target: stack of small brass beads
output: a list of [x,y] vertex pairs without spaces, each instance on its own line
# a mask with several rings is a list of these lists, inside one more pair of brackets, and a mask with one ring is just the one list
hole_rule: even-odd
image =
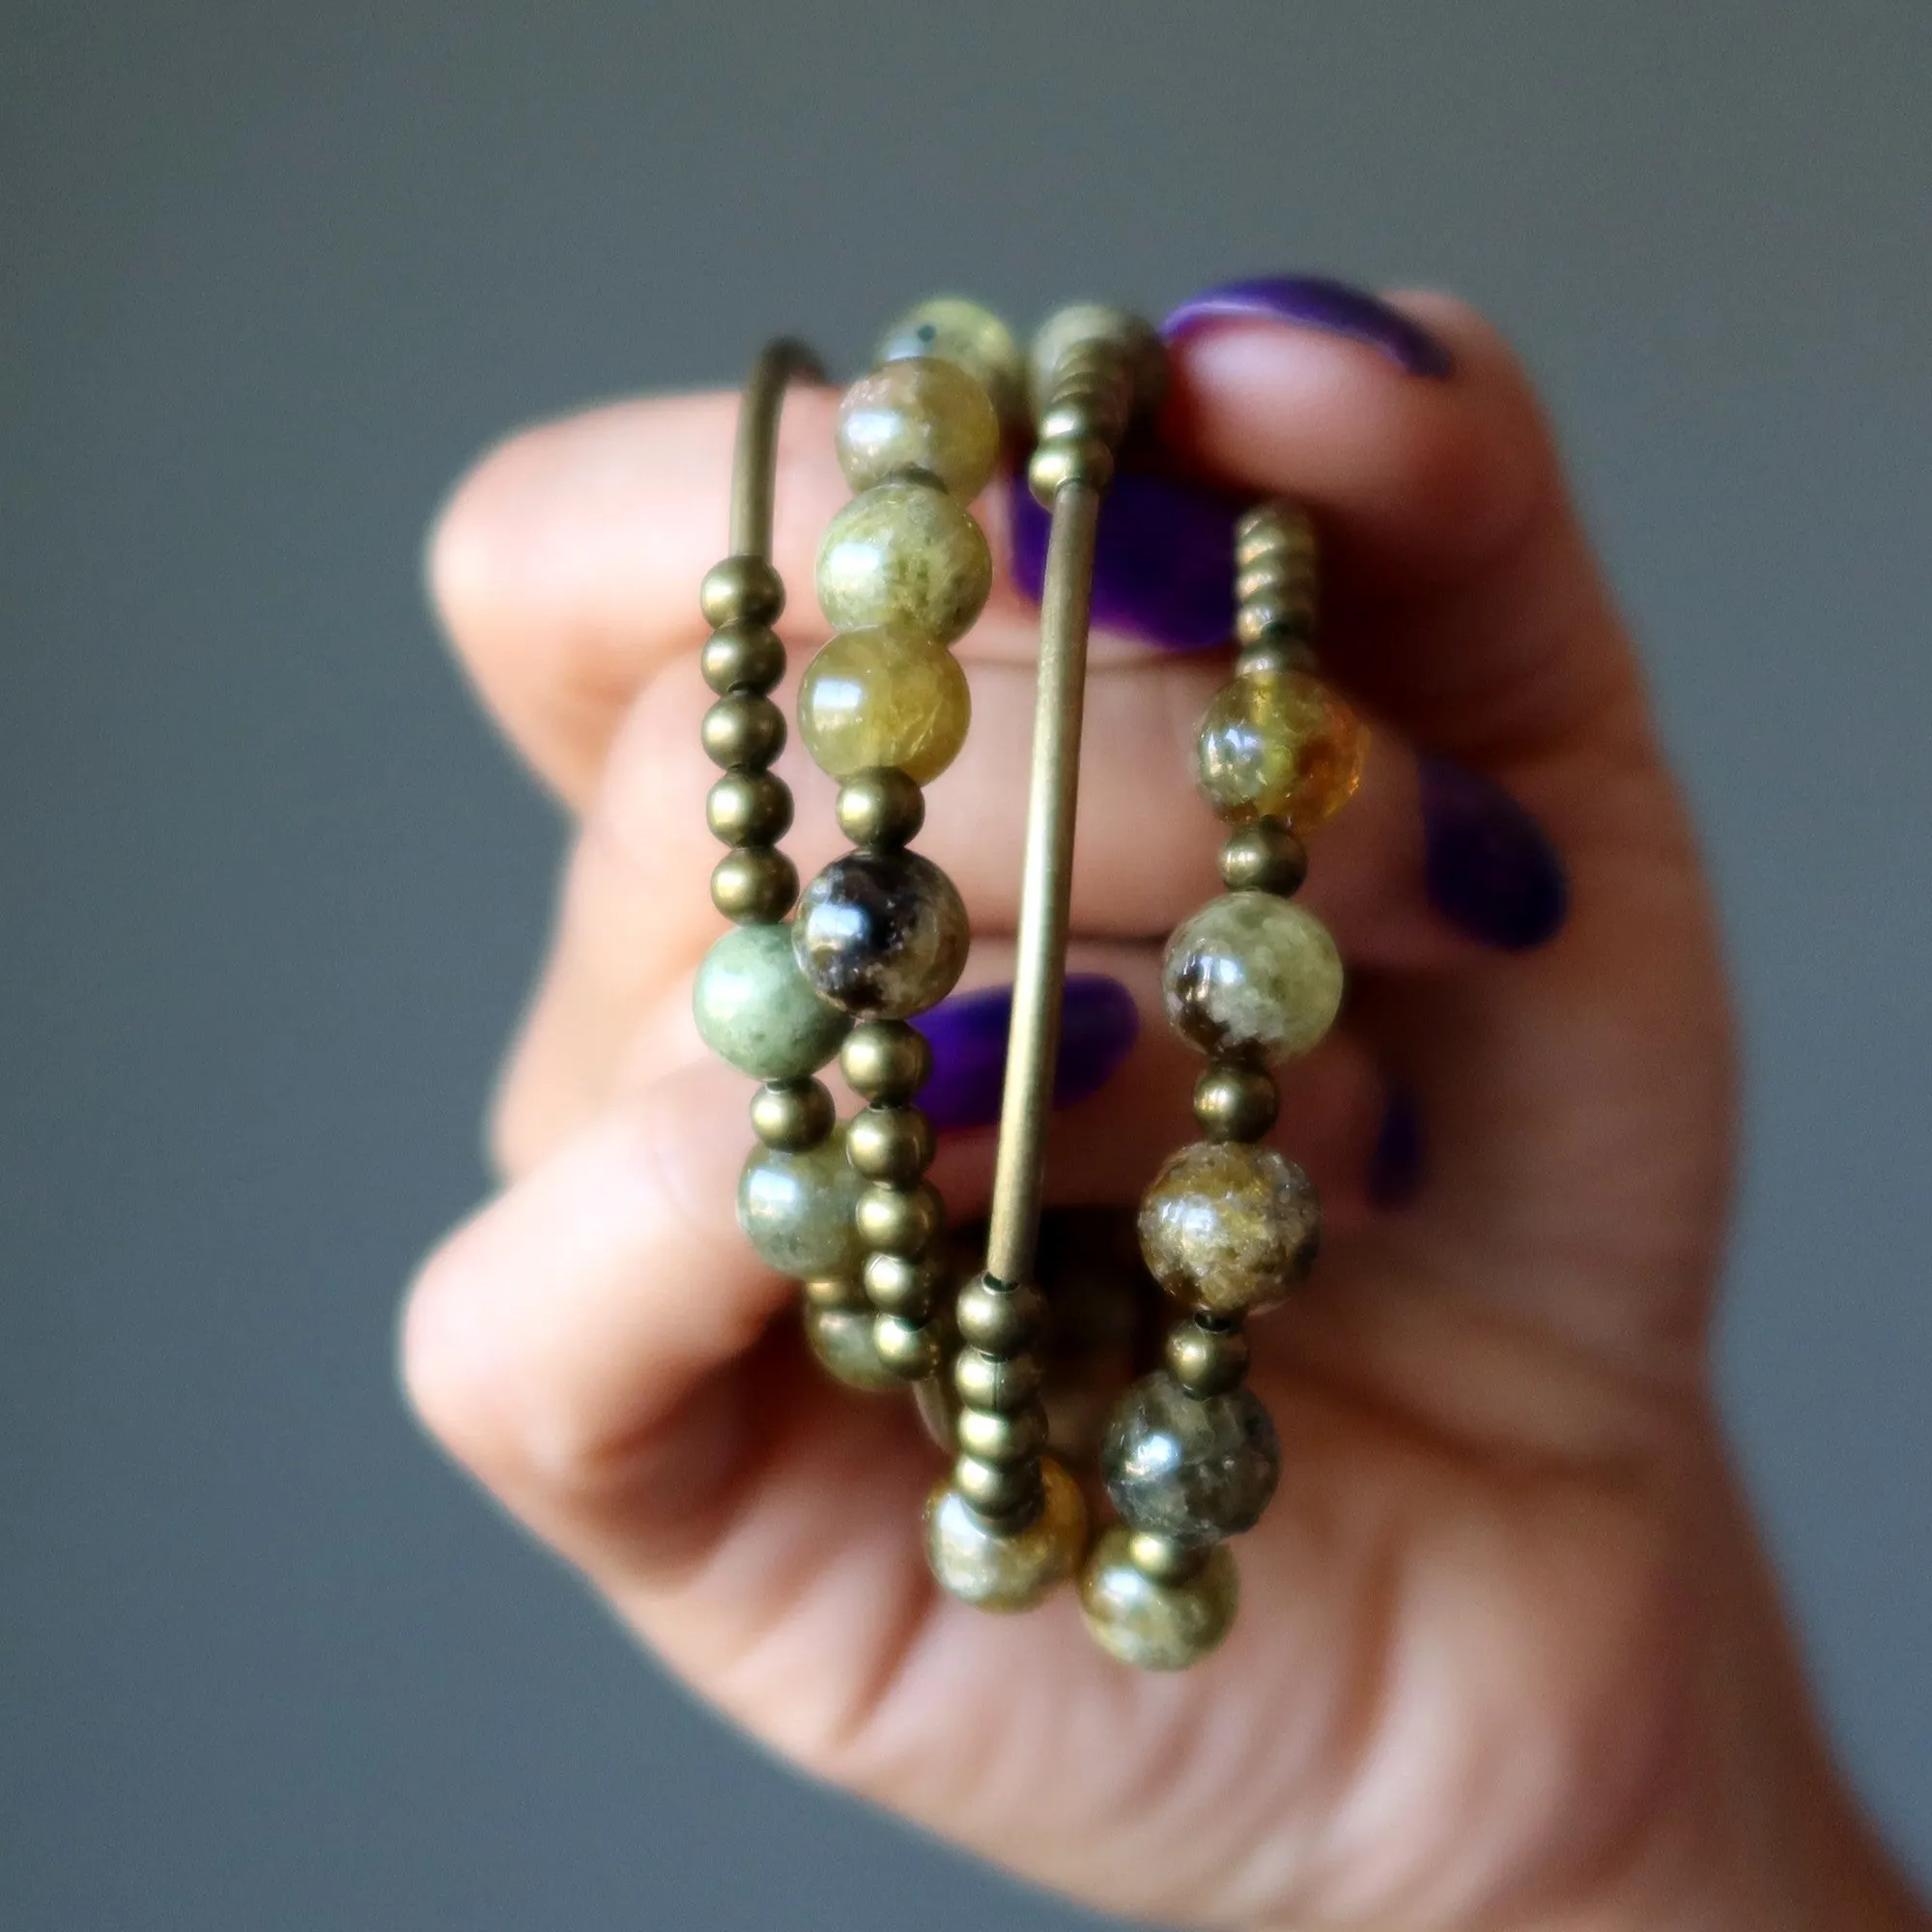
[[943,1364],[937,1302],[946,1284],[944,1201],[923,1174],[934,1153],[934,1130],[914,1098],[929,1068],[929,1048],[909,1021],[950,993],[966,961],[970,936],[964,903],[944,871],[907,847],[924,821],[923,786],[949,767],[964,742],[971,713],[967,678],[950,648],[977,619],[992,586],[986,540],[966,506],[988,482],[1001,451],[1001,424],[983,384],[959,364],[930,355],[888,359],[848,389],[839,408],[837,453],[855,497],[831,524],[817,560],[818,601],[838,631],[808,668],[798,696],[799,730],[810,757],[838,783],[838,823],[856,848],[823,869],[803,894],[794,932],[797,963],[821,1002],[860,1022],[844,1042],[841,1070],[867,1104],[848,1122],[844,1150],[859,1185],[854,1209],[873,1357],[882,1376],[915,1383],[935,1377]]
[[[1037,1349],[1045,1312],[1043,1297],[1024,1274],[1000,1272],[1001,1208],[998,1179],[988,1268],[961,1290],[954,1310],[961,1347],[952,1366],[957,1408],[953,1468],[927,1502],[927,1558],[937,1579],[954,1596],[989,1610],[1027,1609],[1077,1569],[1086,1539],[1086,1507],[1076,1482],[1045,1449],[1049,1431]],[[1028,471],[1036,497],[1058,517],[1061,493],[1086,494],[1089,518],[1113,472],[1115,449],[1125,434],[1137,400],[1158,389],[1159,345],[1146,326],[1120,312],[1085,305],[1060,311],[1043,327],[1032,349],[1039,440]],[[1002,1162],[1014,1152],[1004,1141],[1014,1130],[1009,1109],[1002,1123]],[[1037,1199],[1014,1218],[1030,1224],[1037,1212]],[[1024,1264],[1031,1272],[1033,1235],[1028,1227]],[[1044,1120],[1027,1120],[1027,1128],[1043,1135]],[[1037,1142],[1018,1165],[1037,1163]],[[1077,763],[1077,735],[1066,754]]]
[[1164,1003],[1177,1031],[1210,1059],[1195,1089],[1194,1111],[1204,1138],[1172,1156],[1144,1196],[1139,1222],[1143,1253],[1152,1276],[1190,1311],[1167,1335],[1164,1368],[1133,1384],[1115,1412],[1102,1450],[1102,1476],[1122,1521],[1098,1540],[1082,1577],[1082,1604],[1094,1637],[1114,1656],[1146,1668],[1183,1668],[1210,1651],[1231,1628],[1237,1603],[1237,1573],[1223,1539],[1254,1526],[1279,1480],[1280,1443],[1266,1409],[1246,1386],[1245,1317],[1280,1303],[1312,1268],[1321,1238],[1320,1200],[1304,1170],[1263,1142],[1277,1121],[1278,1096],[1269,1063],[1309,1052],[1327,1033],[1342,1003],[1343,964],[1327,929],[1293,898],[1307,872],[1303,837],[1344,806],[1358,784],[1366,737],[1351,711],[1316,676],[1311,643],[1316,593],[1314,534],[1303,513],[1279,500],[1250,511],[1236,530],[1237,664],[1198,727],[1195,776],[1205,799],[1231,827],[1220,864],[1227,892],[1176,929],[1164,958]]

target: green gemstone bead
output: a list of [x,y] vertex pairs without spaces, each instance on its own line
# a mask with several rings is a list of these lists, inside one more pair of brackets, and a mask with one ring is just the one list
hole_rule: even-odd
[[835,1058],[851,1024],[849,1017],[815,995],[799,967],[788,923],[741,925],[716,941],[700,967],[694,985],[694,1009],[699,1033],[712,1051],[735,1068],[762,1081],[801,1080]]
[[738,1223],[756,1252],[773,1268],[801,1279],[859,1275],[866,1255],[855,1221],[858,1194],[863,1182],[846,1159],[842,1130],[816,1147],[797,1153],[760,1148],[750,1155],[742,1172],[738,1191]]
[[1200,1398],[1187,1393],[1170,1373],[1158,1371],[1132,1384],[1115,1409],[1101,1449],[1100,1465],[1107,1492],[1123,1520],[1132,1528],[1159,1536],[1184,1548],[1198,1548],[1254,1527],[1275,1491],[1282,1455],[1277,1433],[1264,1404],[1245,1386]]
[[836,1379],[856,1389],[872,1393],[903,1388],[903,1377],[880,1358],[874,1345],[874,1319],[869,1309],[861,1311],[810,1307],[804,1312],[808,1340],[815,1357]]
[[907,469],[924,471],[956,498],[969,502],[986,486],[998,459],[1001,440],[999,418],[982,384],[955,363],[924,355],[890,361],[850,386],[840,404],[836,441],[843,474],[854,491],[866,490]]
[[1174,931],[1165,955],[1163,977],[1166,1009],[1177,1031],[1202,1051],[1235,1058],[1253,1054],[1271,1061],[1307,1053],[1326,1035],[1340,1009],[1344,981],[1343,962],[1328,930],[1303,907],[1261,892],[1240,892],[1216,897]]
[[1198,1662],[1215,1649],[1231,1630],[1238,1607],[1238,1575],[1231,1552],[1223,1547],[1214,1548],[1197,1573],[1180,1581],[1157,1581],[1145,1575],[1129,1558],[1130,1531],[1115,1525],[1099,1538],[1080,1578],[1079,1595],[1088,1628],[1097,1643],[1120,1662],[1147,1670],[1179,1670]]
[[813,761],[832,778],[844,779],[874,768],[895,768],[923,784],[946,771],[964,742],[971,718],[971,696],[965,673],[950,650],[923,639],[875,627],[839,633],[812,660],[802,680],[798,700],[799,732]]
[[1224,1318],[1258,1312],[1278,1304],[1310,1273],[1319,1251],[1321,1228],[1320,1198],[1304,1171],[1271,1148],[1254,1144],[1199,1142],[1183,1148],[1168,1160],[1143,1197],[1138,1227],[1144,1260],[1159,1285],[1193,1310]]
[[896,320],[882,337],[873,358],[882,365],[907,357],[936,358],[956,364],[980,383],[1002,422],[1018,424],[1025,415],[1026,362],[1009,328],[996,314],[977,302],[957,298],[939,298],[923,302]]
[[1284,820],[1298,834],[1306,834],[1329,819],[1352,797],[1360,781],[1367,736],[1351,709],[1318,677],[1293,669],[1245,674],[1233,679],[1214,696],[1197,731],[1195,777],[1205,800],[1226,821],[1240,824],[1264,816]]
[[884,626],[945,645],[964,635],[983,607],[991,587],[992,564],[986,539],[970,514],[938,487],[909,480],[881,483],[856,497],[832,520],[817,561],[817,591],[824,615],[840,630]]
[[1023,1528],[1005,1534],[982,1520],[949,1481],[942,1481],[930,1493],[925,1512],[925,1545],[928,1563],[936,1579],[952,1596],[990,1611],[1016,1611],[1030,1608],[1077,1568],[1086,1537],[1086,1508],[1077,1485],[1054,1459],[1040,1461],[1041,1499],[1037,1513]]

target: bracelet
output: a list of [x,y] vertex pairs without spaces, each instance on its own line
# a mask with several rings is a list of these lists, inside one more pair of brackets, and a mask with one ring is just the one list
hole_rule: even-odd
[[[1190,1311],[1166,1336],[1164,1366],[1126,1388],[1106,1426],[1100,1471],[1120,1520],[1087,1551],[1087,1502],[1048,1442],[1040,1347],[1050,1310],[1036,1279],[1042,1172],[1064,978],[1095,526],[1119,448],[1162,391],[1164,354],[1151,329],[1124,312],[1087,304],[1060,311],[1036,335],[1025,376],[1006,327],[975,303],[923,303],[888,331],[874,368],[841,398],[837,447],[854,496],[828,529],[816,565],[819,602],[837,629],[800,681],[797,726],[808,753],[838,784],[838,820],[852,846],[804,889],[777,843],[791,822],[791,794],[770,768],[784,744],[780,583],[769,557],[778,412],[787,381],[817,369],[798,344],[778,342],[760,355],[741,405],[729,556],[705,577],[706,752],[724,768],[707,807],[712,830],[732,848],[713,874],[713,900],[734,923],[700,966],[693,998],[700,1033],[721,1058],[759,1080],[738,1219],[761,1259],[801,1281],[811,1350],[838,1378],[865,1390],[912,1386],[927,1428],[953,1457],[925,1505],[926,1560],[945,1589],[987,1610],[1023,1610],[1078,1571],[1087,1623],[1103,1649],[1141,1667],[1179,1668],[1208,1653],[1232,1625],[1238,1589],[1226,1539],[1257,1521],[1278,1480],[1280,1446],[1266,1410],[1245,1385],[1244,1316],[1279,1302],[1313,1265],[1321,1207],[1305,1173],[1263,1143],[1279,1108],[1268,1062],[1312,1048],[1333,1021],[1343,991],[1339,955],[1321,924],[1290,901],[1306,869],[1302,837],[1349,799],[1361,772],[1361,727],[1313,670],[1314,546],[1307,518],[1281,502],[1253,511],[1237,532],[1237,666],[1199,731],[1196,780],[1232,828],[1221,860],[1226,893],[1176,929],[1163,970],[1170,1019],[1210,1061],[1194,1098],[1204,1138],[1170,1158],[1145,1195],[1137,1226],[1147,1270]],[[913,1020],[956,984],[971,941],[964,904],[943,870],[910,848],[925,818],[923,787],[957,756],[971,717],[967,683],[950,648],[977,618],[991,588],[990,553],[970,511],[1030,393],[1037,418],[1028,484],[1051,513],[1009,1053],[983,1267],[957,1277],[939,1193],[925,1179],[935,1136],[917,1100],[931,1056]],[[843,1126],[818,1072],[834,1058],[864,1105]]]

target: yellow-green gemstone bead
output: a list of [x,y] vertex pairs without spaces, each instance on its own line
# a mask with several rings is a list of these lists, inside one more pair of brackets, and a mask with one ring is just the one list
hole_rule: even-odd
[[904,1387],[903,1378],[880,1358],[873,1342],[874,1319],[870,1310],[828,1309],[809,1306],[804,1315],[808,1340],[815,1357],[835,1378],[852,1388],[871,1392],[895,1390]]
[[1252,673],[1232,679],[1215,696],[1198,728],[1195,776],[1204,798],[1223,819],[1239,825],[1265,816],[1283,820],[1303,835],[1331,818],[1355,793],[1362,771],[1367,735],[1352,710],[1319,678],[1301,670]]
[[945,645],[962,636],[981,611],[991,588],[992,567],[987,541],[969,512],[938,487],[905,479],[879,484],[855,497],[832,521],[818,555],[816,582],[820,605],[827,618],[840,630],[884,626]]
[[978,1516],[947,1480],[930,1493],[925,1512],[925,1548],[934,1578],[953,1597],[990,1611],[1018,1611],[1032,1607],[1078,1567],[1086,1537],[1086,1508],[1077,1485],[1056,1460],[1040,1460],[1041,1504],[1033,1520],[1013,1534],[1000,1534]]
[[1138,1225],[1143,1258],[1159,1285],[1192,1310],[1224,1319],[1260,1312],[1279,1304],[1310,1273],[1320,1248],[1322,1222],[1319,1195],[1303,1169],[1265,1145],[1200,1142],[1184,1147],[1168,1160],[1143,1197]]
[[966,673],[944,646],[879,627],[838,633],[813,659],[802,680],[798,701],[799,733],[815,763],[832,778],[844,779],[873,768],[895,768],[921,783],[928,782],[949,767],[964,742],[972,712]]
[[694,985],[694,1009],[698,1031],[710,1049],[733,1067],[763,1081],[798,1081],[834,1059],[851,1025],[849,1017],[818,997],[799,967],[788,923],[742,925],[717,940],[700,967]]
[[1002,422],[1018,423],[1025,412],[1025,360],[1009,328],[995,313],[976,302],[961,298],[938,298],[921,303],[893,323],[878,345],[874,359],[882,364],[908,357],[930,357],[956,364],[981,384]]
[[1238,892],[1215,898],[1175,929],[1164,957],[1163,987],[1167,1012],[1178,1033],[1202,1051],[1236,1058],[1253,1055],[1271,1061],[1307,1053],[1327,1034],[1339,1011],[1344,986],[1344,967],[1332,937],[1319,920],[1301,906],[1261,892]]
[[1118,1661],[1145,1670],[1185,1669],[1210,1654],[1230,1633],[1238,1607],[1238,1576],[1232,1554],[1224,1546],[1213,1548],[1199,1571],[1180,1581],[1158,1581],[1145,1575],[1129,1558],[1131,1533],[1117,1525],[1101,1535],[1081,1576],[1079,1594],[1088,1628],[1097,1643]]
[[846,1159],[842,1130],[811,1150],[793,1152],[759,1148],[750,1155],[741,1174],[737,1203],[739,1225],[757,1253],[772,1267],[796,1278],[859,1277],[866,1254],[855,1224],[856,1204],[863,1181]]
[[908,468],[929,473],[954,497],[969,502],[986,486],[999,456],[1001,434],[998,416],[983,385],[958,364],[927,355],[890,361],[851,385],[841,401],[837,431],[837,448],[845,479],[854,491],[863,491]]

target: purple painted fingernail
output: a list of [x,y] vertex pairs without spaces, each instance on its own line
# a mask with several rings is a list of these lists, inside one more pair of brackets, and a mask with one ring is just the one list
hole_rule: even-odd
[[1522,807],[1488,779],[1445,760],[1424,757],[1419,766],[1426,882],[1431,899],[1446,920],[1482,943],[1507,951],[1523,951],[1545,943],[1562,927],[1568,912],[1568,883],[1560,859],[1538,824]]
[[[1092,612],[1096,624],[1179,652],[1216,647],[1230,639],[1234,614],[1234,528],[1243,504],[1215,492],[1144,472],[1122,471],[1104,497],[1097,526]],[[1014,582],[1036,604],[1041,596],[1050,516],[1032,497],[1022,467],[1009,482]]]
[[[933,1046],[933,1071],[919,1100],[935,1126],[942,1129],[986,1125],[999,1119],[1013,991],[1009,984],[953,996],[913,1021]],[[1099,975],[1070,975],[1065,982],[1054,1097],[1056,1106],[1068,1106],[1096,1093],[1123,1061],[1138,1036],[1139,1016],[1131,992],[1118,980]]]
[[1366,1190],[1371,1204],[1386,1210],[1408,1206],[1419,1193],[1423,1179],[1425,1151],[1421,1118],[1414,1096],[1407,1088],[1398,1083],[1390,1088],[1378,1135],[1370,1157]]
[[1373,294],[1326,276],[1274,274],[1224,283],[1181,303],[1164,320],[1163,333],[1176,341],[1203,323],[1224,319],[1254,319],[1277,321],[1341,335],[1376,348],[1409,374],[1439,379],[1452,375],[1455,362],[1447,347],[1420,324]]

